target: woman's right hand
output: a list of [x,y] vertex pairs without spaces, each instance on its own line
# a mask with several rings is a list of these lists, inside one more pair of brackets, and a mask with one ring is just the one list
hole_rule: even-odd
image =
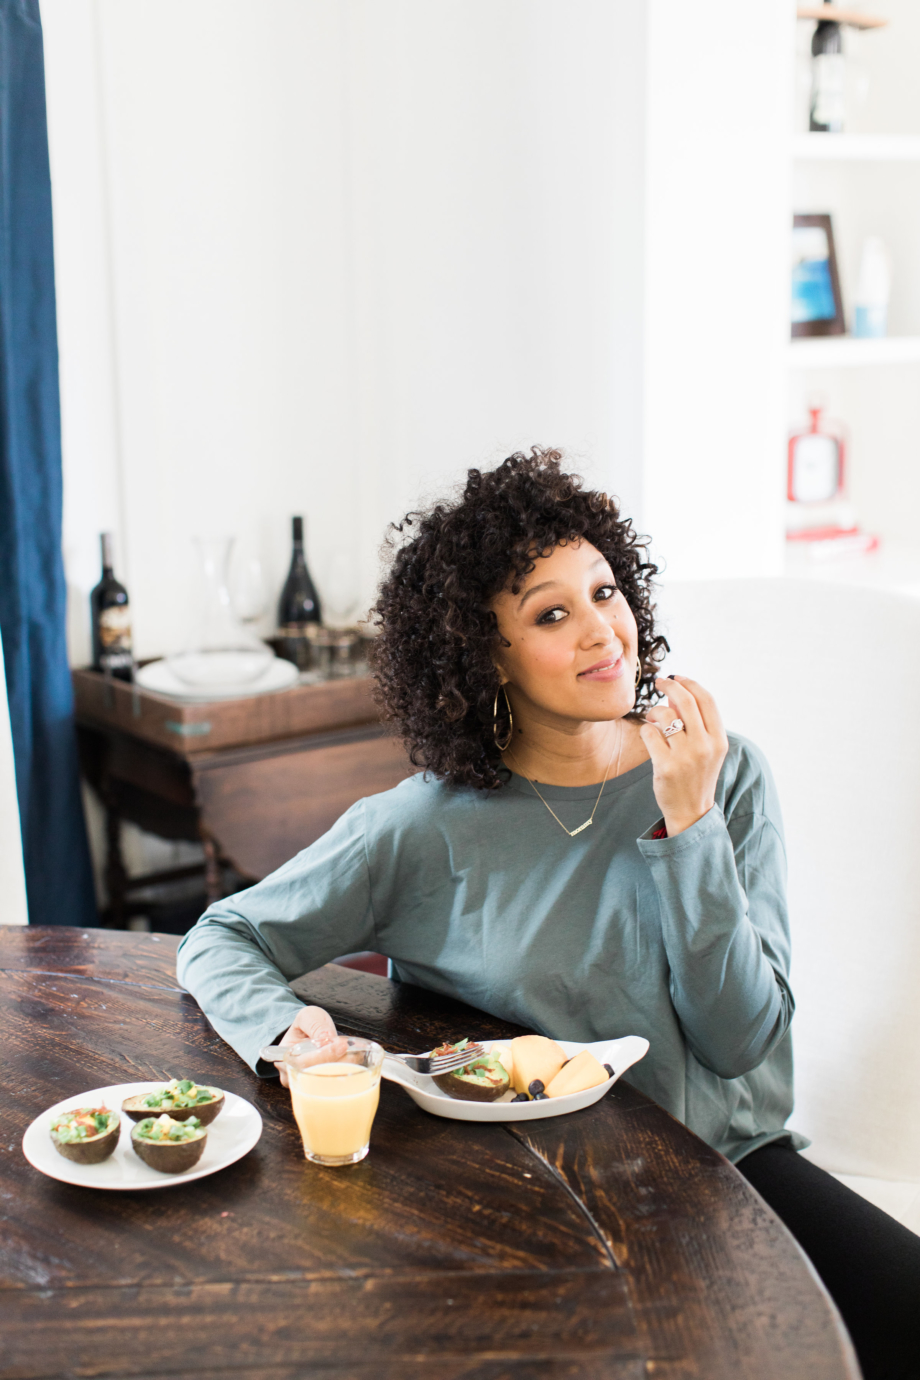
[[[343,1057],[347,1048],[344,1038],[338,1036],[334,1022],[331,1017],[324,1009],[317,1006],[305,1006],[298,1013],[293,1022],[278,1043],[282,1045],[292,1045],[304,1040],[310,1040],[324,1047],[340,1042],[342,1047],[331,1052],[334,1058]],[[283,1063],[277,1063],[282,1086],[289,1087],[289,1081]]]

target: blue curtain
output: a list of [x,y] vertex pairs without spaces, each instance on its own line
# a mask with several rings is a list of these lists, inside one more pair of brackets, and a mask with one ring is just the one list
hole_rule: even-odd
[[30,923],[84,926],[98,923],[79,787],[72,695],[65,641],[66,590],[61,550],[62,485],[50,174],[47,138],[42,37],[38,0],[0,0],[0,619],[16,767]]

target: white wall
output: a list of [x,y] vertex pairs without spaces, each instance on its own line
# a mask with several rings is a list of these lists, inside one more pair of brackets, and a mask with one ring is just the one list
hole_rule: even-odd
[[136,652],[150,657],[181,645],[193,576],[190,536],[204,530],[233,532],[268,565],[274,593],[285,573],[290,513],[306,512],[310,561],[319,581],[371,597],[385,523],[466,471],[533,442],[564,445],[593,481],[622,496],[676,575],[704,575],[727,559],[736,573],[768,574],[780,564],[781,390],[774,385],[785,306],[786,247],[776,187],[786,118],[791,12],[785,1],[767,16],[726,0],[690,16],[681,0],[504,0],[272,0],[43,0],[58,279],[65,459],[65,558],[73,592],[72,657],[88,656],[86,594],[97,577],[97,532],[112,525],[134,608]]
[[646,240],[644,521],[672,578],[773,575],[782,570],[782,484],[784,352],[788,336],[788,149],[794,10],[792,4],[744,5],[731,0],[697,6],[654,0],[649,4]]

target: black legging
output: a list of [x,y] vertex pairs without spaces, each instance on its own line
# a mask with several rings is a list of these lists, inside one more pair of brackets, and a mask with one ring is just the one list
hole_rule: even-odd
[[786,1143],[771,1143],[747,1155],[737,1166],[785,1224],[810,1259],[842,1315],[867,1380],[920,1380],[920,1237],[801,1156]]

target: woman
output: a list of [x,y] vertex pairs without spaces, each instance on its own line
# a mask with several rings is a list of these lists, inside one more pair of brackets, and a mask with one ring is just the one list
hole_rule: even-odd
[[656,676],[667,643],[655,631],[646,550],[611,500],[562,471],[557,451],[512,456],[491,474],[471,470],[463,497],[401,524],[402,541],[378,597],[375,665],[381,702],[422,771],[392,790],[359,802],[322,838],[254,888],[213,905],[180,945],[179,976],[222,1036],[256,1069],[263,1044],[336,1036],[328,1013],[299,1003],[286,981],[348,951],[372,949],[389,956],[396,975],[558,1038],[587,1041],[638,1033],[651,1047],[629,1079],[738,1165],[800,1238],[842,1309],[868,1376],[907,1376],[904,1348],[920,1351],[913,1301],[920,1278],[920,1240],[795,1153],[807,1143],[785,1126],[792,1108],[791,997],[781,815],[769,771],[753,744],[725,733],[713,698],[691,678]]

